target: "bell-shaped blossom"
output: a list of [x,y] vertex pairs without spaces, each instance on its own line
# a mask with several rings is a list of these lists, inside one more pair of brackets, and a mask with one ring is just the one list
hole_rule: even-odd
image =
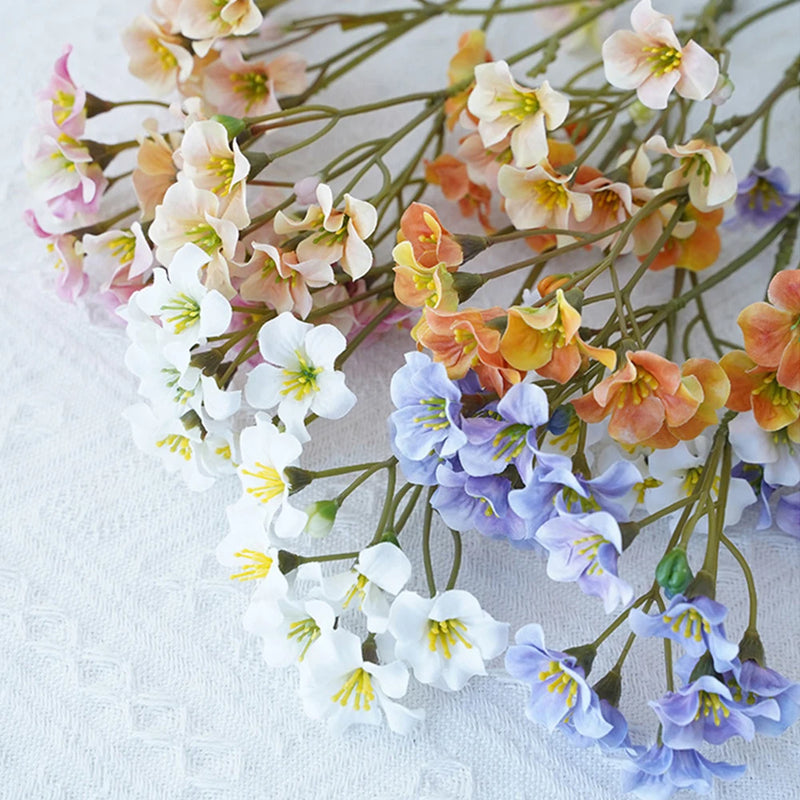
[[444,153],[432,161],[425,163],[425,180],[430,184],[440,186],[443,194],[446,199],[458,204],[461,213],[465,217],[476,215],[484,229],[490,232],[494,230],[490,217],[491,207],[491,191],[488,186],[477,183],[471,179],[464,161],[448,153]]
[[247,275],[239,287],[239,295],[248,302],[265,303],[280,313],[293,312],[305,320],[313,306],[313,300],[310,289],[317,289],[334,283],[334,274],[329,262],[318,259],[299,262],[295,251],[283,252],[271,244],[253,243],[253,254],[247,265],[240,271],[240,275]]
[[168,266],[179,249],[187,243],[193,243],[210,256],[206,269],[206,285],[229,298],[235,294],[230,282],[229,261],[233,259],[238,241],[238,227],[230,217],[231,209],[222,210],[219,198],[212,192],[197,188],[190,180],[181,180],[169,187],[161,204],[156,208],[155,217],[148,234],[156,247],[156,257],[163,264]]
[[569,722],[579,734],[597,740],[612,731],[613,725],[605,719],[601,711],[599,699],[586,682],[585,671],[574,656],[546,648],[542,627],[538,624],[528,624],[516,633],[515,644],[509,647],[505,659],[505,667],[509,674],[530,686],[531,694],[525,711],[529,719],[543,725],[551,732],[562,723]]
[[791,194],[789,177],[781,167],[769,167],[765,164],[756,164],[738,186],[735,204],[737,222],[746,222],[758,227],[765,227],[777,223],[795,208],[800,200],[800,194]]
[[557,174],[544,166],[538,164],[531,169],[522,169],[508,165],[502,166],[498,174],[498,187],[505,200],[505,209],[514,226],[518,229],[549,227],[569,229],[571,217],[579,222],[586,219],[592,212],[592,198],[587,194],[573,191],[567,188],[571,176]]
[[496,657],[506,649],[508,636],[508,624],[495,621],[469,592],[453,589],[427,599],[406,590],[394,600],[390,612],[388,630],[396,639],[395,652],[396,657],[410,664],[417,680],[446,691],[457,691],[463,688],[472,676],[486,674],[484,662]]
[[441,223],[434,209],[422,203],[414,202],[401,215],[399,237],[411,243],[414,258],[421,267],[431,268],[443,262],[450,271],[459,266],[464,260],[463,250],[459,243]]
[[677,791],[686,789],[701,794],[708,794],[712,790],[715,777],[725,780],[733,780],[742,776],[746,770],[745,765],[732,765],[726,762],[711,762],[694,749],[674,749],[662,744],[657,744],[647,749],[637,748],[634,755],[630,755],[631,760],[623,764],[626,774],[623,783],[623,791],[632,793],[641,800],[667,800]]
[[759,426],[751,412],[745,412],[737,415],[729,424],[730,441],[736,456],[746,463],[763,466],[763,479],[771,486],[794,486],[800,483],[800,442],[791,440],[790,436],[791,428],[783,429],[770,433]]
[[610,613],[621,604],[625,608],[633,598],[633,588],[617,575],[617,560],[622,551],[622,536],[617,522],[608,512],[600,511],[584,515],[559,515],[552,518],[539,527],[536,533],[536,539],[549,553],[547,573],[552,580],[563,582],[576,582],[583,593],[602,598],[606,613]]
[[300,685],[299,692],[306,713],[313,719],[327,718],[331,732],[337,736],[353,724],[381,725],[384,715],[390,729],[397,733],[408,734],[424,717],[424,709],[409,710],[395,701],[406,694],[408,683],[408,670],[399,660],[383,665],[364,659],[360,638],[351,632],[338,629],[322,636],[300,664]]
[[37,113],[44,124],[49,127],[55,126],[73,139],[83,135],[87,113],[86,108],[86,91],[76,84],[70,75],[67,62],[72,51],[72,45],[67,45],[56,62],[48,86],[37,94]]
[[[684,209],[681,219],[650,266],[650,270],[657,271],[673,266],[697,272],[704,270],[716,262],[721,250],[721,241],[718,229],[723,220],[724,210],[720,208],[707,212],[701,212],[690,203]],[[660,208],[661,214],[649,215],[648,220],[659,217],[666,224],[675,208],[674,204],[666,204]],[[647,253],[636,249],[641,261],[647,257]],[[654,244],[655,240],[651,240],[650,247]]]
[[[762,367],[755,363],[743,350],[732,350],[725,354],[720,361],[720,365],[725,371],[731,383],[731,391],[726,404],[730,409],[741,412],[752,410],[757,423],[765,430],[774,432],[785,428],[789,439],[795,442],[800,441],[800,392],[789,388],[780,381],[774,368]],[[793,382],[796,378],[789,369],[788,381]]]
[[175,151],[179,146],[182,134],[176,132],[166,135],[159,134],[154,120],[147,120],[144,124],[144,132],[140,138],[141,143],[137,153],[137,162],[132,175],[133,186],[141,211],[143,221],[152,220],[156,207],[162,203],[166,191],[177,179],[178,168],[173,157]]
[[56,285],[56,293],[63,301],[72,302],[85,291],[88,285],[88,276],[84,274],[83,267],[84,256],[75,248],[80,243],[73,234],[49,232],[42,228],[32,210],[26,210],[23,215],[25,221],[37,237],[44,240],[48,253],[53,256],[53,268],[57,274]]
[[131,279],[148,274],[153,263],[153,254],[139,222],[134,222],[129,229],[113,229],[98,235],[85,234],[82,240],[84,255],[84,269],[92,284],[101,292],[108,291],[115,279],[121,275],[125,278]]
[[[592,234],[599,234],[630,219],[634,212],[634,196],[631,186],[624,182],[610,180],[594,169],[582,164],[575,174],[575,189],[589,194],[592,199],[592,212],[590,216],[572,226],[575,230]],[[614,245],[623,231],[618,231],[592,243],[594,247],[601,249]],[[631,235],[623,245],[620,254],[626,254],[634,248],[635,240]]]
[[394,247],[392,254],[395,264],[394,271],[395,275],[393,288],[395,296],[404,305],[410,308],[430,308],[443,312],[454,312],[458,305],[458,297],[451,271],[443,261],[431,267],[425,267],[418,263],[415,257],[412,244],[407,241],[403,241]]
[[[711,445],[710,440],[702,435],[688,442],[680,442],[670,449],[658,450],[649,457],[648,463],[651,476],[661,483],[646,492],[645,503],[648,511],[652,513],[692,494],[701,478],[704,466],[707,461]],[[723,526],[728,527],[738,522],[744,509],[757,501],[749,482],[741,478],[730,477]],[[719,476],[716,476],[706,496],[709,501],[717,501],[719,494]],[[697,530],[705,532],[709,523],[706,516],[697,521]]]
[[151,90],[159,95],[164,95],[177,88],[179,84],[189,79],[194,65],[192,53],[184,46],[186,40],[179,35],[171,32],[152,18],[140,14],[122,34],[123,44],[129,56],[129,71],[136,77],[146,82]]
[[775,512],[775,521],[779,528],[785,532],[797,538],[800,538],[800,492],[794,492],[794,493],[780,497]]
[[355,395],[346,387],[344,373],[333,368],[336,358],[345,349],[346,339],[336,328],[328,324],[314,325],[302,322],[287,312],[265,323],[259,331],[258,340],[260,352],[266,363],[260,364],[249,373],[246,388],[246,398],[253,407],[267,409],[277,408],[278,415],[288,431],[302,441],[309,439],[304,420],[309,412],[328,419],[339,419],[349,412],[356,401]]
[[666,174],[662,187],[667,190],[681,186],[688,186],[689,197],[693,205],[703,213],[727,204],[737,193],[737,180],[734,172],[732,159],[719,146],[711,144],[701,139],[693,139],[685,144],[669,148],[663,135],[657,134],[648,139],[644,146],[649,150],[680,159],[679,166]]
[[194,49],[201,56],[206,54],[216,39],[228,36],[243,36],[257,30],[263,20],[262,14],[254,0],[181,0],[176,17],[176,21],[182,34],[189,39],[198,40],[193,42]]
[[587,736],[578,732],[573,723],[571,718],[568,718],[558,727],[574,747],[585,748],[597,744],[603,752],[611,753],[623,749],[627,750],[630,746],[627,721],[618,708],[605,699],[600,699],[599,704],[600,713],[604,721],[611,725],[611,730],[604,734],[597,736]]
[[179,155],[184,175],[198,188],[212,192],[222,199],[221,211],[239,228],[247,226],[251,220],[246,207],[245,181],[250,169],[250,163],[242,153],[236,140],[228,143],[228,132],[222,124],[213,120],[200,120],[189,126],[182,140]]
[[636,89],[640,102],[649,108],[658,109],[666,108],[668,99],[673,89],[682,97],[692,100],[703,100],[712,93],[719,75],[719,67],[715,59],[692,39],[682,47],[673,29],[671,18],[654,10],[649,0],[640,0],[631,13],[632,31],[616,31],[603,43],[602,52],[606,78],[612,85],[625,90]]
[[594,347],[585,343],[579,335],[581,315],[567,300],[562,290],[558,289],[554,300],[542,307],[535,308],[520,306],[511,307],[508,312],[508,323],[502,337],[500,348],[502,354],[511,365],[522,370],[534,370],[544,377],[565,383],[590,359],[598,360],[610,370],[616,366],[616,356],[612,350]]
[[375,231],[377,223],[377,210],[368,202],[357,199],[346,193],[344,197],[344,211],[333,210],[333,193],[328,185],[320,182],[316,191],[317,203],[309,207],[303,219],[292,219],[281,211],[275,215],[274,228],[276,233],[291,236],[308,231],[313,232],[301,240],[296,248],[299,259],[304,260],[315,258],[326,260],[330,263],[339,262],[343,270],[355,280],[366,274],[374,262],[372,252],[365,240]]
[[132,301],[148,315],[159,317],[163,326],[176,341],[186,347],[205,341],[208,337],[222,334],[229,328],[232,315],[230,304],[222,294],[203,285],[199,278],[199,270],[208,263],[209,255],[193,244],[186,244],[176,252],[167,270],[160,268],[154,269],[154,282],[135,294]]
[[[752,718],[757,733],[769,736],[779,736],[800,717],[800,684],[792,682],[776,671],[751,660],[735,662],[732,671],[723,677],[741,711]],[[777,717],[775,713],[773,703],[777,706]],[[765,700],[770,701],[770,705],[764,705]]]
[[388,623],[390,604],[388,595],[396,596],[404,588],[411,575],[412,569],[410,561],[400,547],[390,542],[380,542],[366,548],[360,552],[358,558],[350,571],[336,574],[325,579],[324,584],[325,595],[330,599],[339,602],[342,608],[356,607],[367,616],[367,630],[376,633],[385,633]]
[[430,501],[448,527],[462,532],[474,529],[483,535],[496,539],[505,539],[517,544],[531,540],[532,534],[525,522],[508,506],[508,494],[512,484],[507,478],[496,475],[474,477],[463,471],[458,471],[446,464],[440,464],[436,471],[437,488]]
[[475,85],[468,99],[468,109],[478,120],[478,131],[486,148],[495,144],[511,133],[511,147],[516,165],[523,168],[532,167],[547,156],[548,149],[546,131],[559,127],[565,120],[569,110],[569,101],[565,96],[551,88],[547,80],[537,89],[524,88],[513,79],[509,66],[504,60],[478,65],[474,69]]
[[611,437],[625,445],[635,445],[654,437],[665,423],[671,427],[677,427],[689,421],[695,414],[703,399],[702,384],[693,376],[682,377],[677,365],[648,350],[627,352],[625,365],[596,385],[587,395],[572,401],[578,416],[586,422],[595,423],[610,415],[608,430]]
[[[663,742],[670,747],[680,749],[695,749],[700,747],[704,741],[718,745],[737,735],[750,742],[755,733],[754,721],[739,708],[728,687],[713,675],[702,675],[698,679],[674,692],[668,692],[656,702],[650,702],[663,727]],[[760,714],[776,718],[779,713],[775,700],[762,700],[760,704]]]
[[543,390],[535,384],[522,382],[511,387],[498,403],[494,414],[469,418],[463,422],[468,441],[459,449],[459,459],[463,468],[468,474],[476,477],[502,473],[510,464],[514,464],[521,473],[529,465],[537,451],[537,429],[548,421],[549,415],[547,398]]
[[405,457],[415,461],[425,458],[434,450],[446,457],[453,455],[466,441],[466,436],[460,427],[461,393],[457,386],[449,380],[443,365],[431,361],[429,357],[421,353],[413,352],[405,354],[406,364],[393,374],[390,385],[391,399],[397,410],[390,415],[390,421],[397,429],[392,443]]
[[737,321],[742,331],[747,354],[758,366],[776,369],[776,380],[789,390],[800,392],[800,316],[800,269],[779,271],[770,281],[768,292],[769,303],[759,302],[748,305],[739,315]]
[[673,598],[665,611],[649,616],[639,609],[633,609],[629,616],[629,623],[632,631],[641,636],[659,636],[679,643],[690,656],[698,658],[707,652],[711,654],[715,670],[723,672],[731,668],[738,653],[738,646],[727,640],[722,623],[727,614],[727,607],[707,597],[701,596],[688,600],[680,593]]
[[239,49],[229,45],[222,48],[220,57],[205,69],[203,75],[203,97],[220,112],[238,117],[267,115],[280,111],[277,94],[297,95],[307,88],[306,62],[299,54],[291,52],[283,53],[270,61],[245,59]]
[[237,470],[244,492],[239,502],[243,508],[253,508],[258,510],[264,528],[273,531],[278,538],[295,538],[302,532],[307,520],[305,513],[293,507],[289,502],[291,486],[285,472],[287,467],[296,465],[302,450],[300,442],[290,433],[280,433],[265,414],[257,413],[255,419],[255,425],[245,428],[240,435],[241,460]]

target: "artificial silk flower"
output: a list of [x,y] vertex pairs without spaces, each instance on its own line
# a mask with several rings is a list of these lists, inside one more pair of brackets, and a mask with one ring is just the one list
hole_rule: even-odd
[[230,281],[229,262],[234,257],[238,240],[238,226],[229,216],[237,216],[231,208],[223,210],[220,200],[213,192],[197,188],[190,180],[179,180],[167,189],[162,202],[155,210],[155,218],[149,230],[149,236],[156,248],[156,256],[160,263],[168,266],[179,249],[190,242],[204,251],[209,257],[206,267],[206,285],[231,299],[235,293]]
[[[769,736],[779,736],[800,717],[800,684],[792,682],[776,671],[749,659],[742,662],[735,662],[731,672],[725,674],[723,678],[730,689],[734,700],[745,714],[752,717],[756,733]],[[762,700],[772,700],[777,706],[778,714],[763,712]],[[768,710],[774,713],[774,707]]]
[[769,303],[759,302],[747,306],[739,315],[737,321],[742,331],[747,355],[759,366],[776,370],[776,381],[793,392],[800,392],[800,269],[779,271],[770,281],[768,292]]
[[603,43],[602,50],[606,79],[614,86],[627,90],[635,89],[640,102],[651,109],[666,109],[669,96],[673,89],[682,97],[693,100],[703,100],[712,93],[719,75],[719,65],[710,54],[692,40],[682,47],[672,26],[671,18],[654,10],[649,0],[640,0],[631,13],[632,31],[616,31]]
[[515,636],[515,644],[509,647],[505,659],[505,666],[510,675],[529,685],[531,693],[525,714],[533,721],[542,724],[551,732],[562,723],[569,722],[579,734],[597,740],[613,731],[613,725],[604,718],[600,707],[599,698],[586,682],[585,670],[573,655],[546,648],[542,628],[539,624],[529,624],[520,629]]
[[286,311],[264,324],[258,334],[259,351],[266,363],[260,364],[249,373],[245,392],[247,401],[256,408],[271,409],[277,407],[277,413],[289,432],[303,442],[310,440],[303,420],[309,412],[328,419],[338,419],[347,414],[356,402],[355,396],[345,385],[343,372],[334,369],[334,362],[346,345],[345,337],[333,326],[328,324],[313,325],[302,322]]
[[335,280],[333,270],[327,261],[316,259],[299,262],[295,252],[283,252],[271,244],[252,243],[253,254],[249,262],[238,274],[247,275],[239,287],[239,294],[246,302],[265,303],[280,313],[292,311],[305,320],[311,310],[314,302],[310,289],[317,289],[332,284]]
[[263,526],[280,538],[296,538],[303,530],[307,520],[305,513],[293,507],[289,502],[291,486],[285,472],[288,466],[296,466],[302,450],[302,445],[291,433],[279,431],[264,413],[256,413],[254,426],[245,428],[240,435],[241,462],[236,469],[245,492],[239,502],[244,509],[250,507],[258,509]]
[[83,265],[84,255],[76,249],[80,242],[74,235],[67,233],[59,233],[46,231],[39,223],[34,212],[26,209],[22,217],[38,238],[45,240],[45,246],[49,254],[53,256],[53,268],[56,273],[56,293],[63,300],[69,302],[75,302],[76,298],[84,293],[88,285],[88,278],[83,271]]
[[117,276],[123,273],[126,278],[131,279],[148,274],[153,263],[153,255],[139,222],[133,222],[129,229],[111,229],[99,235],[85,234],[81,241],[84,252],[84,269],[91,283],[101,292],[108,290]]
[[250,168],[250,163],[242,153],[235,138],[229,143],[227,130],[222,124],[213,120],[200,120],[188,126],[176,156],[181,160],[183,174],[198,188],[213,192],[223,201],[219,210],[239,228],[247,226],[250,221],[246,203],[245,184]]
[[415,201],[405,211],[401,217],[398,241],[407,240],[411,245],[415,262],[422,268],[432,268],[443,262],[451,272],[464,261],[464,255],[461,247],[457,241],[441,223],[433,207]]
[[462,160],[448,153],[443,153],[432,161],[425,161],[425,180],[430,184],[440,186],[442,193],[447,200],[457,203],[463,216],[468,217],[475,215],[485,230],[490,232],[494,230],[490,220],[491,202],[491,191],[488,186],[479,184],[470,179],[467,166]]
[[[591,234],[599,234],[624,222],[632,216],[634,199],[631,186],[624,182],[612,181],[587,165],[581,165],[575,175],[575,189],[589,194],[592,199],[592,213],[585,219],[572,226],[576,230]],[[595,247],[602,249],[614,245],[622,232],[618,231],[592,243]],[[630,252],[634,246],[634,238],[629,236],[619,253],[624,254]]]
[[131,301],[148,315],[159,317],[164,328],[178,344],[188,348],[199,342],[205,342],[208,337],[222,334],[229,328],[232,315],[230,304],[222,294],[203,285],[198,276],[199,272],[209,261],[209,255],[194,244],[187,244],[176,251],[167,270],[159,267],[154,269],[154,282],[135,294]]
[[296,248],[299,260],[316,259],[326,260],[330,263],[339,262],[343,270],[355,280],[366,274],[372,265],[373,259],[372,251],[365,241],[374,231],[377,224],[377,211],[370,203],[357,199],[346,193],[344,197],[344,211],[333,210],[333,194],[328,184],[320,183],[316,190],[317,203],[309,207],[303,219],[292,219],[281,211],[276,214],[274,221],[275,233],[292,236],[299,233],[312,232],[300,241]]
[[[651,477],[661,483],[647,491],[645,497],[645,506],[651,514],[681,499],[691,496],[699,482],[711,448],[711,442],[707,437],[699,436],[692,440],[678,443],[669,449],[657,450],[647,459]],[[723,524],[726,528],[739,522],[744,509],[757,501],[750,484],[742,478],[731,477],[728,492]],[[715,477],[706,497],[715,501],[719,495],[719,475]],[[708,517],[704,516],[697,522],[696,529],[702,532],[708,531]]]
[[794,431],[791,426],[774,432],[767,432],[757,424],[752,412],[739,413],[729,424],[730,441],[736,456],[746,463],[761,465],[763,469],[763,479],[771,486],[794,486],[800,483],[800,442],[791,440],[790,434],[800,434],[800,429]]
[[[578,1],[540,9],[535,12],[535,20],[545,30],[552,34],[556,33],[574,21],[589,10],[593,10],[601,4],[602,0],[582,0]],[[573,52],[583,47],[590,47],[594,50],[599,51],[613,19],[613,11],[607,10],[598,17],[580,27],[564,37],[559,37],[560,43]]]
[[49,127],[55,126],[74,139],[83,135],[87,115],[85,90],[74,82],[69,72],[67,61],[72,51],[72,45],[66,45],[60,58],[55,62],[54,69],[47,87],[37,94],[37,113],[44,124]]
[[600,362],[610,370],[616,366],[616,356],[612,350],[590,346],[581,339],[579,332],[581,315],[567,300],[562,290],[557,288],[556,298],[542,307],[513,306],[508,311],[508,322],[500,344],[500,352],[511,365],[522,370],[534,370],[544,377],[565,383],[591,358]]
[[777,223],[795,208],[800,200],[800,194],[789,194],[789,177],[781,167],[769,167],[764,163],[756,163],[743,181],[739,183],[735,205],[738,221],[749,223],[757,227],[763,227]]
[[455,312],[458,305],[458,297],[451,271],[444,262],[439,262],[431,267],[424,267],[417,262],[411,242],[404,240],[393,247],[392,256],[396,264],[393,270],[395,274],[393,290],[396,297],[404,305],[410,308],[424,307],[446,312]]
[[158,133],[156,120],[146,120],[143,124],[144,131],[140,137],[141,144],[137,152],[137,163],[132,175],[132,183],[141,211],[142,222],[153,219],[156,207],[161,204],[168,188],[176,181],[178,169],[174,159],[174,152],[178,149],[182,136],[181,132],[174,132],[164,135]]
[[617,521],[607,512],[599,511],[583,515],[560,515],[552,518],[539,527],[536,533],[536,539],[548,552],[547,575],[553,580],[563,582],[576,582],[583,593],[603,599],[605,613],[611,613],[620,605],[626,608],[633,598],[633,588],[617,575],[617,560],[622,551],[622,537]]
[[256,30],[264,19],[254,0],[181,0],[175,20],[184,36],[194,40],[193,49],[201,56],[205,55],[218,38],[229,36],[243,36]]
[[548,227],[569,229],[571,217],[579,222],[586,219],[592,212],[592,198],[587,194],[573,191],[567,188],[571,176],[557,174],[545,166],[538,164],[531,169],[522,169],[509,165],[502,166],[498,174],[498,187],[505,200],[506,212],[517,229]]
[[136,77],[146,82],[151,90],[158,95],[164,95],[175,89],[190,77],[194,64],[192,53],[184,47],[186,40],[181,36],[171,32],[154,20],[141,14],[122,34],[123,44],[129,56],[129,71]]
[[[673,266],[697,272],[702,271],[716,262],[721,249],[721,241],[718,229],[723,220],[724,210],[720,208],[707,212],[701,212],[690,203],[686,207],[679,222],[659,253],[650,265],[650,270],[657,271]],[[667,204],[661,207],[660,219],[666,224],[676,208],[674,204]],[[647,258],[647,253],[636,250],[641,261]],[[654,213],[647,220],[657,217]]]
[[[731,383],[731,391],[726,405],[730,409],[741,412],[752,409],[757,423],[765,430],[775,432],[785,428],[791,441],[800,441],[800,393],[783,385],[778,378],[777,371],[773,368],[759,366],[742,350],[732,350],[725,354],[720,361],[720,365],[725,371]],[[795,376],[789,371],[789,380],[794,382]]]
[[410,664],[417,680],[446,691],[457,691],[463,688],[473,675],[486,675],[485,662],[501,654],[507,648],[508,624],[495,621],[469,592],[453,589],[427,599],[409,591],[404,591],[392,602],[387,629],[396,640],[395,656]]
[[228,44],[222,48],[220,57],[203,71],[203,97],[220,112],[238,117],[268,115],[280,110],[277,94],[297,95],[304,91],[307,85],[306,62],[299,54],[291,52],[283,53],[270,61],[245,59],[237,47]]
[[492,57],[485,45],[485,32],[478,29],[463,32],[458,41],[458,50],[450,60],[447,73],[449,86],[462,83],[468,80],[473,81],[458,93],[447,98],[444,105],[448,127],[452,132],[462,113],[466,110],[468,100],[474,84],[474,68],[479,64],[491,61]]
[[337,736],[353,724],[381,725],[384,715],[390,729],[397,733],[407,734],[425,717],[423,709],[410,710],[394,701],[406,695],[408,683],[408,670],[399,660],[380,665],[364,658],[361,640],[351,632],[338,629],[321,636],[300,664],[300,685],[299,692],[306,713],[313,719],[327,718],[331,732]]
[[[479,133],[476,131],[467,135],[460,141],[457,151],[458,158],[462,160],[466,168],[466,175],[471,185],[483,185],[493,191],[497,189],[497,176],[501,165],[511,163],[513,158],[510,146],[510,135],[490,147],[485,146]],[[553,140],[548,139],[548,144]]]
[[351,570],[328,577],[324,582],[324,592],[327,597],[340,603],[342,608],[358,608],[367,616],[367,629],[374,633],[385,633],[388,624],[390,604],[387,595],[397,595],[407,583],[411,575],[412,569],[409,559],[399,547],[390,542],[380,542],[362,550]]
[[643,350],[626,353],[626,364],[596,385],[587,395],[571,401],[578,416],[586,422],[595,423],[610,415],[608,430],[611,437],[625,445],[635,445],[648,440],[659,432],[665,423],[671,427],[683,425],[695,415],[703,399],[702,387],[698,379],[691,374],[683,378],[677,365],[651,352]]
[[667,638],[680,644],[689,656],[697,659],[709,651],[713,661],[714,668],[718,673],[730,669],[738,653],[737,645],[727,640],[722,623],[729,611],[725,606],[707,597],[701,596],[689,599],[678,593],[671,599],[670,604],[665,611],[649,616],[636,607],[631,611],[628,620],[632,631],[638,635],[647,637],[656,636]]
[[668,147],[663,136],[659,134],[650,137],[644,145],[647,149],[680,159],[679,167],[666,174],[663,184],[665,190],[687,185],[690,201],[700,212],[707,212],[726,204],[736,195],[737,183],[732,160],[720,147],[700,139],[693,139],[683,145],[677,145],[672,148]]
[[515,163],[519,167],[532,167],[547,156],[548,149],[546,131],[555,129],[563,123],[569,110],[569,102],[565,96],[551,88],[546,80],[538,89],[532,89],[521,86],[513,78],[508,65],[504,60],[475,66],[475,85],[468,99],[468,109],[478,120],[478,131],[485,146],[489,147],[501,141],[511,132],[511,147]]

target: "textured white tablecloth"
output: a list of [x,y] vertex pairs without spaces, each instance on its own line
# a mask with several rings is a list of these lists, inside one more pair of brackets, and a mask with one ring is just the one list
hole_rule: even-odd
[[[27,191],[19,157],[22,136],[33,121],[32,100],[66,41],[76,46],[71,66],[76,78],[102,97],[144,96],[144,89],[128,75],[118,33],[144,2],[3,1],[0,73],[3,77],[0,171],[0,281],[0,465],[0,796],[3,800],[124,798],[244,800],[253,798],[451,800],[616,798],[620,796],[617,763],[594,752],[578,751],[525,720],[525,689],[504,677],[499,664],[455,697],[417,686],[408,700],[428,707],[428,721],[407,739],[383,730],[355,729],[341,739],[331,739],[323,725],[306,719],[295,696],[296,672],[271,670],[261,661],[258,642],[240,628],[249,588],[231,582],[212,554],[225,529],[224,507],[239,494],[235,480],[197,496],[135,449],[120,412],[134,399],[135,382],[121,363],[126,344],[121,330],[89,325],[85,310],[60,303],[42,281],[46,260],[41,245],[20,222]],[[542,559],[475,536],[466,536],[463,582],[495,617],[511,622],[512,632],[527,621],[542,621],[552,648],[590,639],[603,625],[602,609],[571,586],[547,581]],[[761,595],[762,633],[772,667],[800,678],[800,546],[781,532],[754,533],[744,524],[734,538],[752,562]],[[397,333],[351,361],[347,371],[360,403],[341,426],[320,425],[304,463],[313,467],[362,457],[367,446],[378,454],[386,447],[387,381],[410,343]],[[382,57],[383,71],[363,70],[354,85],[368,99],[443,83],[445,65],[467,20],[433,24]],[[780,738],[731,743],[717,752],[733,761],[747,760],[751,769],[742,781],[719,785],[714,796],[728,800],[786,800],[800,794],[800,726]],[[753,30],[731,72],[738,91],[721,116],[753,104],[778,78],[798,41],[798,15],[792,9]],[[643,699],[660,694],[661,656],[657,642],[638,643],[626,666],[626,711],[635,741],[651,741],[656,721]],[[759,294],[772,260],[768,254],[707,300],[734,338],[736,310]],[[796,99],[783,98],[772,127],[778,146],[771,158],[788,169],[798,190]],[[663,527],[647,532],[620,564],[622,571],[641,591],[664,540]],[[731,606],[731,636],[740,633],[747,608],[737,567],[723,554],[718,598]],[[489,39],[497,58],[539,33],[529,19],[518,17],[498,24]],[[341,536],[345,548],[366,538],[358,523],[364,505],[347,510]],[[745,174],[755,148],[753,134],[733,152],[738,172]],[[346,11],[403,4],[363,1],[337,4]],[[103,120],[96,136],[124,133],[113,120]],[[724,250],[731,257],[743,240],[730,230]],[[437,555],[447,558],[449,535],[438,534]],[[654,278],[654,297],[672,277],[664,272]],[[305,9],[329,12],[332,4],[307,2]],[[601,650],[596,675],[615,654]],[[739,1],[738,17],[761,5]],[[412,580],[422,589],[421,564]]]

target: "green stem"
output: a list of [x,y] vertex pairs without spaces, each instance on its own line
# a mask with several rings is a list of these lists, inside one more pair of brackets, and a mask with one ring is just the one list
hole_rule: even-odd
[[455,530],[449,529],[453,539],[454,551],[452,568],[446,586],[447,591],[451,590],[455,587],[461,564],[462,554],[462,542],[460,534]]
[[737,561],[741,568],[746,581],[749,599],[749,606],[748,629],[756,630],[757,626],[757,595],[754,578],[750,567],[747,561],[739,549],[722,533],[720,533],[720,541],[733,556]]
[[427,493],[422,532],[422,544],[424,567],[429,595],[432,599],[436,594],[436,587],[430,548],[430,541],[433,512],[434,510],[430,502],[433,493],[436,487],[431,487]]

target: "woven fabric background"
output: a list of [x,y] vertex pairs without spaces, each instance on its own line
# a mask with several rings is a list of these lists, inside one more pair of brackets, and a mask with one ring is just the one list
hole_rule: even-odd
[[[0,376],[0,799],[7,800],[167,799],[195,800],[322,799],[447,800],[619,798],[619,765],[593,751],[577,751],[524,717],[525,689],[504,676],[498,659],[487,678],[475,679],[457,696],[416,686],[408,701],[428,708],[428,721],[407,739],[384,730],[356,729],[337,740],[301,713],[293,670],[271,670],[262,662],[258,641],[240,629],[249,589],[230,581],[212,553],[225,531],[224,508],[239,494],[236,480],[219,483],[208,493],[195,495],[134,447],[120,412],[135,399],[135,382],[122,363],[126,343],[122,330],[54,297],[42,246],[20,222],[28,193],[20,161],[21,140],[33,121],[33,93],[44,86],[64,43],[73,42],[72,74],[94,93],[109,98],[145,96],[145,89],[127,74],[119,32],[146,4],[39,0],[3,4],[3,118],[0,152]],[[462,582],[496,618],[510,622],[512,632],[528,621],[541,621],[552,648],[588,641],[605,624],[601,607],[572,586],[547,581],[543,559],[475,536],[466,536]],[[410,342],[398,331],[352,359],[346,371],[360,403],[342,424],[315,426],[314,440],[304,456],[306,466],[321,467],[387,451],[388,379]],[[800,543],[777,531],[755,533],[748,516],[732,536],[752,562],[759,589],[762,632],[771,666],[800,679]],[[443,84],[446,63],[469,19],[433,22],[384,54],[326,97],[344,105]],[[753,106],[774,84],[797,48],[798,12],[788,8],[735,41],[732,77],[737,89],[722,117]],[[715,788],[719,800],[782,800],[798,796],[800,725],[781,738],[731,743],[716,752],[751,768],[742,780]],[[661,693],[661,650],[655,641],[637,644],[625,667],[625,706],[636,742],[651,741],[656,720],[644,701]],[[772,249],[707,299],[726,336],[739,340],[734,318],[742,306],[759,298],[772,265]],[[789,170],[795,191],[800,184],[797,98],[784,97],[773,118],[771,159]],[[621,572],[642,591],[668,531],[655,525],[621,561]],[[741,632],[748,606],[736,563],[722,555],[718,598],[731,607],[730,636]],[[530,16],[501,19],[492,30],[488,44],[498,58],[542,33]],[[361,522],[377,500],[378,487],[345,510],[340,539],[345,549],[366,539]],[[90,128],[95,138],[129,138],[120,121],[144,115],[127,110]],[[756,150],[754,131],[733,151],[737,172],[744,175]],[[400,6],[402,2],[346,0],[336,6],[348,11]],[[727,229],[722,264],[744,248],[741,231]],[[672,275],[658,273],[644,296],[666,298]],[[449,555],[449,535],[438,532],[435,556],[443,572]],[[598,656],[597,674],[614,659],[618,638]],[[760,7],[758,0],[738,0],[734,20]],[[297,3],[308,12],[331,11],[329,3]],[[415,561],[414,587],[424,587],[421,564]],[[394,125],[385,113],[367,126]],[[344,145],[352,128],[342,127],[337,140]],[[502,287],[491,292],[498,301],[509,297]],[[627,6],[616,18],[627,27]]]

